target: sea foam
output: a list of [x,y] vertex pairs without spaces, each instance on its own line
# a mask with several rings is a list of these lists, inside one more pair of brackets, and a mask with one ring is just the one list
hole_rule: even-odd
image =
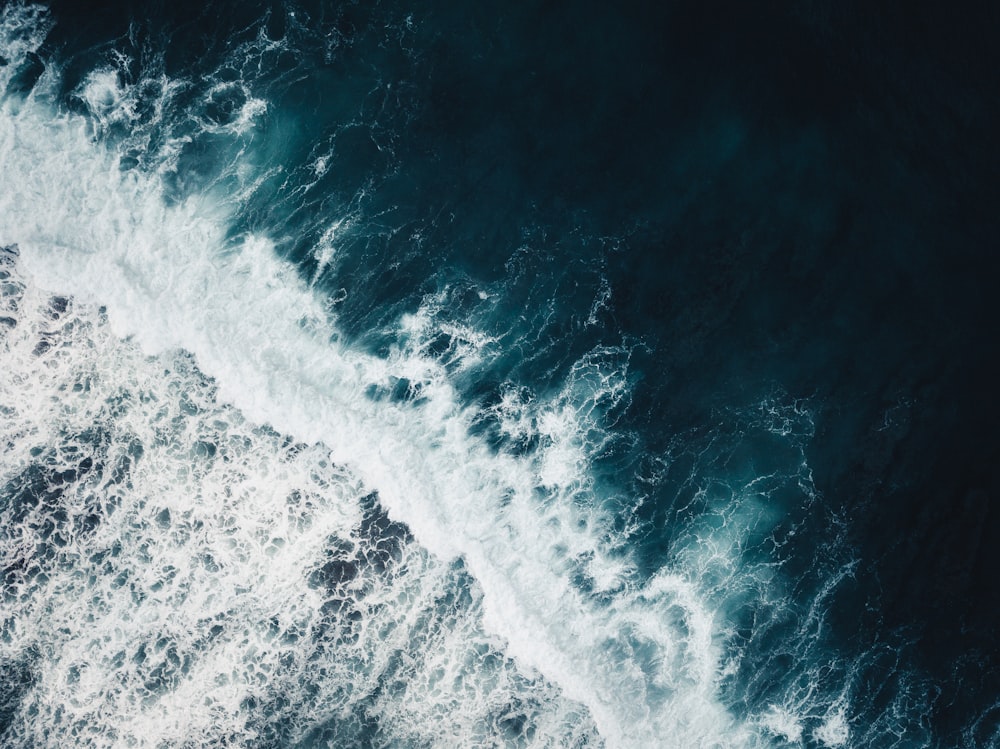
[[[54,101],[58,70],[52,63],[30,93],[9,93],[0,110],[0,242],[20,250],[20,312],[6,345],[5,403],[35,396],[5,458],[5,479],[13,480],[32,463],[26,444],[61,444],[59,436],[110,418],[113,426],[106,458],[126,459],[132,433],[143,447],[127,492],[74,482],[75,502],[113,501],[116,508],[97,506],[93,537],[74,536],[58,577],[33,580],[6,609],[24,619],[8,649],[24,655],[48,650],[21,712],[25,741],[52,741],[44,722],[69,713],[81,735],[155,744],[175,734],[202,741],[229,715],[233,740],[262,735],[249,716],[277,693],[308,694],[310,718],[293,733],[299,740],[320,729],[320,716],[351,715],[350,689],[386,705],[367,712],[384,730],[406,736],[407,717],[421,716],[410,738],[446,745],[482,739],[501,707],[491,695],[525,692],[541,705],[507,726],[524,741],[542,746],[587,739],[590,720],[608,746],[751,746],[770,742],[734,718],[719,702],[720,634],[695,578],[668,568],[640,581],[597,495],[589,464],[600,447],[608,409],[627,389],[628,350],[595,350],[583,357],[561,389],[545,397],[513,394],[496,407],[504,431],[537,436],[538,449],[518,454],[494,449],[472,433],[479,411],[461,402],[442,363],[422,353],[420,316],[400,322],[411,338],[379,357],[344,344],[329,306],[260,232],[232,236],[233,214],[260,181],[251,163],[255,121],[267,107],[240,90],[231,124],[201,123],[215,135],[231,138],[230,158],[203,189],[169,190],[181,142],[158,144],[146,168],[136,168],[103,128],[129,114],[136,93],[115,74],[98,70],[77,93],[89,113],[69,114]],[[395,574],[374,566],[339,593],[346,613],[338,618],[312,572],[339,538],[360,565],[366,501],[406,528]],[[15,64],[43,40],[46,15],[31,6],[12,6],[3,17],[4,56]],[[336,674],[300,684],[314,662],[311,651],[278,645],[318,628],[356,649],[315,656]],[[35,355],[48,298],[40,289],[72,298],[74,312],[54,335],[57,350]],[[120,536],[139,583],[118,582],[126,563],[91,559],[75,572],[71,563],[112,548]],[[385,661],[411,653],[422,636],[442,659],[415,666]],[[474,718],[434,737],[429,727],[450,711],[468,711]],[[158,658],[158,677],[146,676],[129,642],[151,643],[140,659]],[[99,396],[70,395],[88,372],[99,382]],[[464,596],[461,617],[434,613],[451,596]],[[30,565],[32,537],[26,530],[12,548]],[[398,674],[386,697],[364,679]],[[155,90],[163,102],[186,83],[163,80]],[[573,583],[582,571],[598,586],[599,597]],[[785,720],[767,725],[793,742],[798,736]],[[336,254],[333,231],[322,251],[327,262]],[[407,382],[409,396],[378,397]],[[469,355],[487,345],[468,332]],[[125,400],[121,413],[105,414],[116,396]],[[280,435],[305,448],[291,456]],[[352,605],[361,631],[352,631]]]

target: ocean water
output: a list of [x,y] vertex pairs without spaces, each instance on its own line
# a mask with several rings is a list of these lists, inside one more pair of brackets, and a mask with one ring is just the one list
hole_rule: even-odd
[[916,3],[897,13],[863,4],[521,3],[508,7],[436,2],[6,2],[0,2],[0,739],[2,747],[1000,747],[1000,466],[996,285],[998,274],[997,11]]

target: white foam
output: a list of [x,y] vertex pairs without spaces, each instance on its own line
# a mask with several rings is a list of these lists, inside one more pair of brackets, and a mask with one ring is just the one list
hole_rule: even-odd
[[[322,443],[335,463],[364,488],[377,491],[381,502],[439,562],[421,561],[440,570],[460,556],[482,592],[482,622],[500,637],[526,674],[538,672],[588,709],[608,746],[744,746],[755,742],[750,730],[737,724],[715,698],[719,656],[713,619],[693,581],[664,570],[641,589],[633,583],[629,565],[615,560],[606,546],[607,523],[592,495],[589,461],[602,440],[601,415],[628,392],[620,362],[601,349],[584,358],[559,394],[532,407],[530,419],[543,439],[536,453],[520,457],[492,450],[468,434],[475,414],[462,408],[442,365],[420,355],[419,347],[397,349],[386,360],[346,348],[339,341],[322,302],[289,266],[277,260],[268,237],[250,235],[228,242],[229,207],[204,191],[168,205],[157,177],[120,170],[116,154],[93,144],[91,122],[75,115],[57,114],[38,93],[25,101],[5,101],[0,116],[0,171],[6,178],[0,197],[0,242],[20,246],[23,266],[41,288],[72,295],[81,304],[104,305],[114,334],[135,342],[145,354],[166,357],[175,349],[193,353],[198,367],[217,381],[216,404],[234,404],[249,421],[267,424],[302,441]],[[236,492],[242,499],[229,510],[237,529],[230,571],[263,593],[255,611],[288,610],[281,598],[298,579],[304,554],[320,554],[321,533],[306,534],[276,552],[281,563],[271,568],[257,551],[252,519],[259,511],[269,518],[268,503],[244,505],[246,492]],[[142,719],[159,736],[180,729],[207,676],[189,677]],[[122,642],[132,636],[130,627],[154,627],[167,608],[132,610],[120,603],[107,617],[107,628],[120,619]],[[421,383],[421,404],[368,398],[371,387],[389,387],[394,378]],[[581,564],[616,595],[600,605],[571,583]],[[121,93],[100,75],[85,89],[99,111],[110,110]],[[170,490],[169,473],[186,469],[174,463],[148,494],[196,511]],[[246,690],[224,679],[211,698],[229,712]],[[237,653],[222,649],[203,668],[218,675]],[[486,344],[469,331],[456,331],[471,357]],[[53,672],[52,700],[63,694],[68,672]],[[97,680],[85,686],[99,703],[107,683]],[[254,479],[259,492],[271,487],[269,474]],[[236,562],[240,554],[257,565],[247,572]],[[340,526],[353,526],[347,499]],[[402,321],[419,340],[420,321]],[[226,484],[219,481],[208,494],[225,496]],[[64,653],[87,645],[69,638]],[[208,600],[191,609],[212,608]]]
[[771,710],[762,717],[762,724],[770,731],[791,743],[800,743],[803,732],[803,727],[795,715],[777,706],[772,706]]
[[[388,541],[361,533],[362,498],[368,491],[347,468],[330,462],[322,445],[291,444],[279,434],[247,422],[237,410],[217,404],[214,388],[181,353],[146,358],[133,343],[113,336],[97,310],[77,302],[57,313],[47,294],[20,278],[5,252],[1,257],[0,317],[17,321],[0,329],[5,374],[0,379],[3,505],[0,509],[0,567],[5,571],[0,663],[27,662],[34,678],[31,688],[22,687],[6,738],[11,747],[62,744],[157,746],[252,742],[273,724],[286,723],[287,739],[297,742],[335,718],[340,725],[359,713],[378,720],[383,731],[402,744],[428,744],[449,735],[457,745],[476,745],[507,713],[562,745],[584,740],[594,729],[586,714],[544,681],[525,679],[482,628],[482,603],[458,571],[402,539],[399,559],[385,571],[363,561]],[[333,547],[348,575],[318,576]],[[26,487],[38,465],[51,476],[43,487]],[[350,731],[340,730],[339,743],[351,743]]]
[[824,746],[833,748],[847,746],[850,734],[845,709],[841,706],[827,715],[822,723],[813,733],[814,738]]

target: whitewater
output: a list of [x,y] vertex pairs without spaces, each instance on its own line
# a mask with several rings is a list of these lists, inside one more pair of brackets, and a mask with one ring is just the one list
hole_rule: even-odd
[[[592,466],[614,437],[614,413],[630,396],[633,341],[593,348],[576,361],[559,387],[535,394],[509,382],[495,405],[464,402],[454,381],[496,355],[506,342],[469,326],[442,328],[436,316],[449,290],[426,295],[419,309],[396,320],[396,341],[382,354],[367,350],[338,326],[338,296],[325,293],[279,252],[279,236],[241,225],[240,212],[267,182],[284,178],[260,125],[275,111],[244,77],[216,70],[201,88],[163,73],[129,82],[124,59],[93,67],[72,92],[73,108],[59,103],[64,70],[42,47],[55,19],[41,6],[13,3],[0,16],[0,175],[1,482],[5,487],[0,548],[5,575],[0,646],[7,680],[20,685],[4,705],[9,746],[484,746],[735,747],[856,745],[849,721],[851,668],[820,663],[816,668],[844,676],[831,692],[797,684],[765,712],[738,715],[723,698],[723,685],[739,669],[729,614],[742,597],[787,595],[775,565],[742,566],[741,551],[779,522],[766,487],[789,481],[815,495],[801,445],[812,428],[807,406],[797,401],[760,405],[768,432],[794,446],[796,465],[749,478],[722,499],[733,507],[705,517],[664,567],[648,575],[639,570],[616,492],[596,477]],[[312,251],[318,275],[336,266],[354,215],[324,215],[325,230]],[[184,148],[208,136],[217,155],[199,179],[185,171]],[[824,597],[854,570],[846,559],[799,628],[818,638]],[[171,119],[183,97],[202,97],[206,114]],[[281,45],[262,28],[252,47],[256,62]],[[488,417],[505,440],[499,449],[476,429]],[[317,181],[329,166],[320,151],[309,167]],[[444,358],[434,347],[444,331],[452,342]],[[485,284],[475,291],[483,301],[500,291]],[[907,710],[905,693],[889,715]]]

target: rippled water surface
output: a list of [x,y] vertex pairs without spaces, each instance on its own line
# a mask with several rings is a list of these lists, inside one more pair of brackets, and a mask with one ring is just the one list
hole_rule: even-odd
[[513,4],[278,2],[34,4],[11,0],[0,4],[0,736],[3,746],[492,747],[1000,747],[1000,507],[995,294],[998,197],[996,13],[918,4],[897,15],[861,4],[810,2],[793,9],[721,3]]

